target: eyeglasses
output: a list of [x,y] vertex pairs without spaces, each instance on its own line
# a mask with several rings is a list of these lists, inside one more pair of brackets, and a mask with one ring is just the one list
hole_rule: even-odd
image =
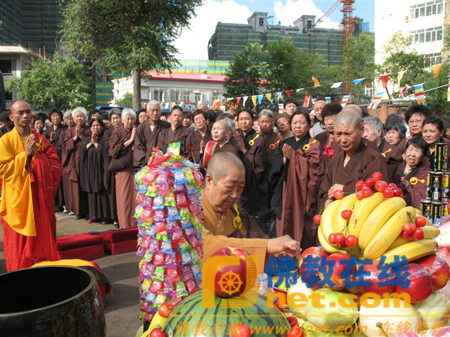
[[423,119],[419,119],[415,120],[409,120],[408,124],[414,125],[415,124],[421,124],[423,123]]

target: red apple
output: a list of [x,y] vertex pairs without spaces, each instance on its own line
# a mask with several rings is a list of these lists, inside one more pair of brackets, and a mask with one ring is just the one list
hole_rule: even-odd
[[387,183],[384,181],[377,181],[375,184],[375,190],[379,192],[383,192],[386,187],[387,187]]
[[335,244],[335,234],[333,233],[329,235],[329,239],[328,240],[330,244]]
[[423,228],[418,228],[414,231],[413,235],[416,240],[420,240],[424,239],[424,233],[422,229]]
[[401,233],[402,237],[407,240],[411,239],[413,236],[413,234],[409,234],[407,233],[403,230]]
[[293,326],[290,331],[287,333],[287,337],[303,337],[304,334],[303,329],[298,326]]
[[[207,272],[215,275],[214,284],[206,284],[210,290],[214,292],[217,296],[225,298],[236,297],[252,289],[256,281],[258,276],[256,271],[257,267],[255,262],[244,249],[236,247],[224,247],[215,252],[212,257],[223,256],[223,259],[216,258],[213,264],[207,265]],[[239,264],[235,265],[231,264],[236,263],[229,258],[234,256],[238,257]],[[236,287],[240,280],[240,286]]]
[[[303,260],[306,256],[311,256],[314,258],[319,258],[319,261],[321,261],[322,256],[328,257],[329,253],[324,249],[320,246],[316,247],[310,247],[303,251],[299,259],[299,265],[300,275],[303,275],[307,270],[307,268],[302,268]],[[320,262],[319,265],[320,267]]]
[[416,225],[412,223],[406,223],[403,225],[403,229],[407,234],[411,235],[415,233],[414,232],[416,231]]
[[364,181],[358,181],[355,185],[356,190],[361,190],[364,184]]
[[362,191],[360,191],[356,193],[356,195],[357,199],[361,201],[363,198],[364,200],[364,195]]
[[172,311],[173,311],[174,307],[172,303],[168,302],[164,302],[158,309],[158,314],[164,318],[168,318]]
[[[399,294],[405,293],[409,294],[411,299],[411,303],[417,303],[422,301],[426,299],[430,296],[433,291],[432,279],[431,274],[417,263],[409,263],[410,268],[407,272],[409,272],[408,280],[410,280],[410,285],[405,289],[399,284],[396,285],[395,292]],[[401,273],[406,273],[405,271]]]
[[346,220],[350,219],[351,215],[352,215],[352,211],[350,210],[345,210],[341,212],[341,214],[342,218]]
[[371,272],[369,273],[371,274],[362,276],[364,281],[370,282],[373,284],[370,286],[357,286],[358,290],[362,293],[372,292],[382,296],[385,294],[392,293],[395,287],[393,284],[385,285],[381,287],[379,285],[380,282],[389,280],[393,281],[395,278],[395,274],[391,273],[388,273],[389,277],[381,279],[380,280],[379,275],[382,271],[377,268],[378,261],[372,261],[372,264],[366,265],[362,265],[358,268],[363,268],[364,272],[365,271]]
[[345,243],[347,247],[352,247],[356,245],[357,241],[357,240],[356,236],[352,235],[350,235],[345,238]]
[[432,279],[433,291],[441,289],[445,287],[450,277],[450,269],[446,261],[438,255],[434,254],[423,258],[417,261],[416,262],[431,274]]
[[393,188],[387,187],[386,187],[383,192],[384,197],[387,199],[394,197],[394,193],[392,189]]
[[375,172],[372,176],[373,181],[376,182],[381,181],[381,180],[383,177],[382,173],[378,172]]
[[395,188],[392,188],[393,193],[394,191],[394,196],[398,196],[399,197],[403,195],[403,193],[401,189],[397,187],[393,187]]
[[318,225],[320,225],[321,219],[322,216],[320,215],[315,215],[313,218],[313,222]]
[[390,183],[389,182],[388,187],[392,189],[397,187],[398,186],[394,183]]
[[342,245],[344,243],[345,237],[343,233],[335,233],[335,243],[338,245]]
[[369,187],[373,187],[375,185],[375,181],[371,178],[369,178],[365,180],[365,184]]
[[[321,267],[321,268],[329,268],[329,267],[333,269],[330,280],[335,284],[331,289],[334,290],[341,290],[345,288],[345,279],[340,276],[346,269],[348,264],[341,264],[341,261],[345,260],[347,261],[351,259],[348,255],[341,253],[335,253],[328,256],[326,260],[329,261],[334,261],[334,265],[329,264]],[[322,273],[319,274],[322,280],[324,278]]]
[[166,336],[165,332],[164,332],[159,328],[155,328],[151,331],[150,336],[151,337],[164,337]]
[[416,217],[415,221],[415,225],[418,227],[422,227],[426,226],[427,222],[428,222],[427,218],[426,218],[422,216],[417,216],[419,217]]
[[237,324],[233,326],[232,331],[232,337],[249,337],[251,336],[251,332],[249,327],[245,324]]
[[364,198],[372,196],[373,192],[370,188],[366,188],[362,190],[362,191]]
[[334,193],[334,199],[338,200],[343,198],[344,196],[344,194],[342,190],[336,190]]

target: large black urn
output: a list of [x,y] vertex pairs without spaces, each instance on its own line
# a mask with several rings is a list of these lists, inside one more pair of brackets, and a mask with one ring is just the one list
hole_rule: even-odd
[[106,335],[105,319],[100,291],[94,275],[89,271],[81,268],[67,267],[40,267],[20,270],[0,275],[0,336],[4,337],[9,336],[19,337],[30,336],[84,336],[101,337]]

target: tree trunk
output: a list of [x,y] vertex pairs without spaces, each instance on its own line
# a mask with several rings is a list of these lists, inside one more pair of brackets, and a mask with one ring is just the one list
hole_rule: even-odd
[[133,110],[137,110],[141,109],[141,75],[140,66],[135,66],[132,71],[133,87]]

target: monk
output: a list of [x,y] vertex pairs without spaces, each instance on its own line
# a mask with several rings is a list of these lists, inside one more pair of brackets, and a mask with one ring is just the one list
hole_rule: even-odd
[[15,122],[15,128],[0,138],[0,178],[4,179],[2,185],[3,195],[0,206],[0,213],[4,236],[3,241],[7,270],[11,271],[32,266],[36,262],[47,260],[52,261],[58,259],[56,248],[56,219],[54,211],[54,200],[61,177],[62,167],[58,154],[54,148],[45,137],[31,130],[32,114],[30,106],[22,99],[13,103],[10,118]]
[[208,142],[212,140],[211,131],[207,124],[206,115],[204,111],[200,109],[198,109],[193,112],[193,121],[197,129],[196,131],[190,133],[187,138],[187,153],[189,160],[196,163],[200,163],[202,158],[202,151],[206,144]]
[[[202,200],[204,223],[204,230],[202,235],[204,251],[203,262],[219,249],[228,246],[235,246],[243,248],[251,255],[259,255],[259,271],[263,272],[268,255],[279,255],[295,257],[299,255],[300,251],[299,243],[287,235],[272,239],[268,238],[248,214],[236,205],[245,185],[245,169],[240,159],[232,153],[226,152],[218,152],[210,160],[205,178],[205,187],[203,191],[204,199]],[[242,219],[239,225],[236,221],[238,216]]]
[[281,140],[281,136],[278,133],[274,132],[274,119],[273,112],[269,109],[262,109],[258,116],[258,120],[260,132],[261,135],[264,139],[264,145],[266,152],[266,158],[268,158],[277,147]]
[[360,115],[351,110],[344,109],[335,117],[334,124],[334,139],[342,151],[334,155],[330,161],[326,172],[320,185],[319,198],[321,207],[326,206],[333,201],[333,195],[336,190],[341,190],[347,195],[355,192],[355,185],[358,180],[365,180],[371,177],[373,173],[378,172],[382,173],[384,181],[390,182],[390,177],[386,161],[378,151],[368,147],[362,140],[364,129]]
[[155,101],[150,101],[147,107],[148,122],[144,122],[137,127],[134,148],[134,168],[139,169],[146,165],[154,147],[156,147],[162,130],[170,127],[170,123],[161,120],[161,107],[159,102]]
[[186,142],[188,135],[192,132],[188,129],[184,128],[182,124],[183,118],[183,112],[182,108],[178,106],[174,106],[170,113],[170,127],[165,129],[160,133],[160,137],[158,138],[157,147],[159,149],[166,154],[168,147],[168,143],[179,142],[180,144],[180,153],[187,157],[188,153],[187,142]]
[[230,152],[239,157],[239,150],[232,144],[227,136],[231,131],[230,123],[234,123],[233,121],[227,118],[225,118],[216,121],[213,125],[211,131],[212,141],[219,143],[219,152]]

